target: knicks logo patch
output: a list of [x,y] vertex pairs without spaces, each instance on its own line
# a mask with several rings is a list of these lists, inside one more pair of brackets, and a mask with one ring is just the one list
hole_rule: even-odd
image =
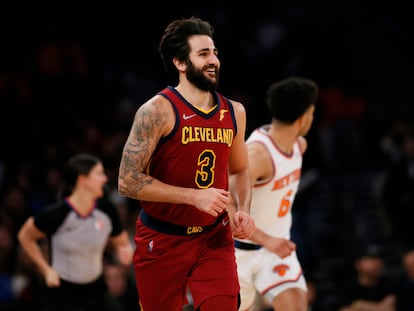
[[280,264],[273,267],[273,272],[274,272],[280,275],[280,276],[284,276],[286,273],[288,269],[289,271],[290,267],[288,265],[284,264]]

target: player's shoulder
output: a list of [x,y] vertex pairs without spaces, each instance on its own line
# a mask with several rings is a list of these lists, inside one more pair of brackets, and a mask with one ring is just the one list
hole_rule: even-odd
[[170,106],[165,104],[170,102],[168,100],[168,99],[160,93],[158,93],[156,94],[144,102],[141,107],[145,108],[146,109],[157,109],[155,110],[165,109],[169,107]]
[[246,114],[246,110],[243,104],[239,101],[232,99],[228,99],[229,104],[234,112],[236,116],[245,116]]
[[268,147],[266,146],[265,141],[256,139],[250,139],[246,144],[249,154],[251,154],[255,156],[256,157],[261,157],[269,153]]
[[139,117],[140,120],[142,115],[147,119],[157,118],[158,119],[162,117],[162,119],[169,119],[173,113],[173,110],[167,98],[158,93],[153,96],[144,102],[143,104],[139,106],[136,113],[136,117]]
[[228,99],[231,104],[232,104],[235,109],[240,109],[244,110],[245,108],[242,102],[239,101],[234,99]]
[[306,152],[308,144],[306,138],[302,136],[299,136],[297,141],[299,146],[299,148],[302,154],[304,154]]

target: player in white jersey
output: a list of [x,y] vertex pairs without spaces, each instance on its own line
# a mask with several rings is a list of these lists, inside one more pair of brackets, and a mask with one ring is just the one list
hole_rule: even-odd
[[253,310],[254,303],[257,292],[261,294],[266,302],[278,311],[306,311],[308,308],[306,280],[296,253],[296,244],[290,240],[290,233],[292,225],[292,206],[300,181],[303,154],[307,148],[307,142],[304,137],[308,132],[312,124],[315,104],[319,95],[319,88],[313,80],[297,77],[291,77],[271,85],[267,92],[266,102],[272,117],[271,124],[264,125],[253,131],[246,141],[248,148],[250,171],[253,188],[250,214],[256,222],[256,230],[249,240],[235,240],[237,265],[240,285],[241,302],[240,311]]

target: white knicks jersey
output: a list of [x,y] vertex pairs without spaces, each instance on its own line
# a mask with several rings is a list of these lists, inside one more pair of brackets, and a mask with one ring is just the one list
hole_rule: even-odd
[[273,174],[270,179],[257,182],[253,185],[252,196],[252,201],[250,210],[250,214],[255,220],[257,227],[270,235],[290,239],[290,234],[292,223],[292,215],[291,211],[295,196],[298,190],[300,180],[302,163],[302,154],[298,142],[294,143],[293,151],[290,155],[283,153],[275,144],[263,127],[257,129],[251,133],[246,142],[247,144],[259,142],[265,146],[272,158]]

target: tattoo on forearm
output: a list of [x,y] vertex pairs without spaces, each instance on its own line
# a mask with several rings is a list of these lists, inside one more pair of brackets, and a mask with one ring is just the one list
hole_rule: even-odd
[[124,148],[120,168],[119,176],[127,190],[127,191],[130,196],[137,197],[139,192],[147,185],[152,184],[154,179],[152,177],[145,173],[147,166],[158,141],[158,133],[167,120],[168,115],[160,110],[160,108],[155,101],[151,107],[156,109],[147,109],[143,107],[136,113],[132,128],[131,133]]

